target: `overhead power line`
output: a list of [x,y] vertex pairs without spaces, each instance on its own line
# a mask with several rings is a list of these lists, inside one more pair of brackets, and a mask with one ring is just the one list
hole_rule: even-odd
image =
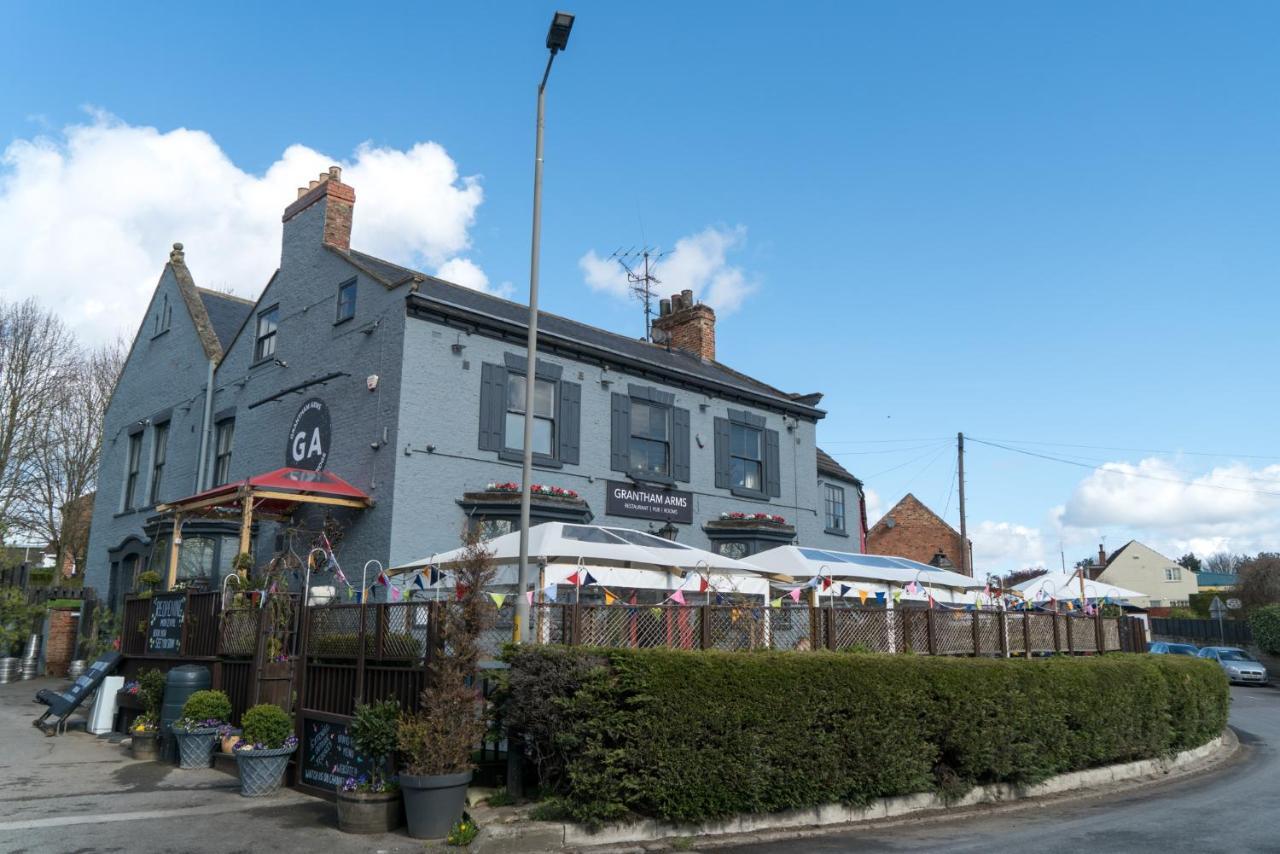
[[968,437],[970,441],[1024,455],[1096,471],[1100,471],[1121,476],[1176,484],[1193,488],[1207,488],[1240,493],[1280,497],[1280,492],[1232,487],[1218,484],[1189,481],[1134,472],[1107,469],[1103,466],[1064,458],[1003,444],[998,442]]
[[1005,442],[1020,445],[1029,445],[1049,447],[1060,447],[1096,450],[1104,450],[1154,454],[1172,456],[1180,455],[1267,460],[1280,460],[1280,456],[1224,452],[1214,452],[1182,450],[1165,450],[1146,448],[1081,444],[998,438],[985,440],[989,442]]

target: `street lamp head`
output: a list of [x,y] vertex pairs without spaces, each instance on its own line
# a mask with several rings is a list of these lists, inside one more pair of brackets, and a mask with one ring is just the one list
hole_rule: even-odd
[[554,53],[566,49],[569,37],[575,18],[574,14],[558,11],[554,15],[546,39],[546,47]]

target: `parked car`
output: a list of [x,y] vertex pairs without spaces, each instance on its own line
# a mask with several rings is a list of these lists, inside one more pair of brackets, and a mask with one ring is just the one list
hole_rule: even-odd
[[1194,645],[1190,644],[1163,642],[1153,642],[1148,645],[1148,652],[1152,654],[1162,654],[1196,656],[1200,653],[1200,649]]
[[1247,652],[1239,648],[1223,647],[1205,647],[1199,653],[1199,657],[1210,659],[1218,662],[1231,682],[1265,684],[1270,680],[1264,665]]

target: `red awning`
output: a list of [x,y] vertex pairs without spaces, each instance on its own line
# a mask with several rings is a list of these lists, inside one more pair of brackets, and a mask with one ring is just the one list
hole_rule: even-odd
[[250,496],[256,512],[266,515],[285,515],[300,503],[327,504],[354,507],[367,507],[372,505],[372,499],[364,492],[337,475],[327,471],[312,471],[287,467],[239,481],[222,485],[180,500],[159,505],[156,509],[161,512],[186,512],[209,511],[242,507],[242,501],[245,496]]

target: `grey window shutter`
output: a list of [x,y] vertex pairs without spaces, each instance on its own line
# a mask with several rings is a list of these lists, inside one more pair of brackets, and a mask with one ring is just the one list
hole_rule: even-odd
[[611,470],[625,472],[629,470],[630,418],[631,409],[629,395],[613,392],[611,400]]
[[485,362],[482,366],[480,405],[479,450],[500,451],[503,447],[503,434],[505,418],[506,384],[506,368]]
[[765,482],[767,495],[774,497],[781,497],[779,463],[779,432],[767,429],[764,433],[765,443]]
[[560,382],[560,403],[558,415],[559,447],[559,457],[563,464],[579,464],[580,426],[580,399],[581,387],[578,383]]
[[680,408],[672,408],[672,425],[673,429],[672,442],[672,470],[673,478],[677,481],[686,482],[690,481],[690,415],[689,410]]
[[728,419],[716,417],[714,423],[715,487],[727,489],[731,486],[730,465],[730,423]]

